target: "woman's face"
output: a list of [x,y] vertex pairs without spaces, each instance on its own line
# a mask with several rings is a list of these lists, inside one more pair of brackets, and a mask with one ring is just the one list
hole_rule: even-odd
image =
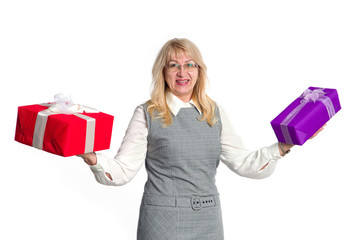
[[165,80],[170,91],[176,96],[183,101],[187,102],[191,100],[192,92],[198,78],[198,68],[195,62],[190,58],[189,58],[184,54],[178,54],[179,58],[174,54],[172,54],[167,66],[165,69]]

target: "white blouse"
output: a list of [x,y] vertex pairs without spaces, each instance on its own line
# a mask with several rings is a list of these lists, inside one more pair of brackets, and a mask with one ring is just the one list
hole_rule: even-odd
[[[138,105],[135,110],[132,118],[127,129],[121,145],[117,153],[114,158],[110,158],[102,153],[96,153],[97,157],[97,164],[90,167],[97,181],[102,184],[109,185],[123,185],[127,183],[134,177],[145,162],[148,139],[147,141],[148,132],[145,113],[142,105]],[[245,177],[258,179],[268,177],[274,172],[278,159],[282,158],[279,151],[277,142],[271,146],[261,148],[256,151],[250,151],[246,149],[240,137],[235,132],[227,116],[221,106],[218,106],[222,125],[221,132],[221,150],[220,160],[233,171],[239,175]],[[167,102],[173,115],[176,116],[181,108],[194,107],[201,113],[192,101],[185,103],[181,100],[169,92],[167,95]],[[105,173],[110,173],[112,180],[107,177]]]

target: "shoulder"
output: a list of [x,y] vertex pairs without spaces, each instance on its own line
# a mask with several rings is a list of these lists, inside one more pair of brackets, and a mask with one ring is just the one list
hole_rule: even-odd
[[146,101],[145,101],[136,107],[141,107],[143,109],[147,108],[148,104],[149,106],[150,100]]
[[134,116],[136,116],[147,122],[147,126],[148,125],[151,118],[150,114],[148,110],[150,103],[151,103],[149,99],[148,101],[146,101],[137,106],[134,113]]
[[140,111],[146,113],[150,104],[152,103],[150,102],[152,101],[148,100],[141,103],[142,104],[137,105],[135,111],[139,111],[140,113]]
[[136,106],[136,108],[135,108],[133,116],[136,117],[138,117],[145,118],[147,113],[148,103],[150,101],[146,101]]
[[143,104],[139,104],[141,105],[137,105],[134,111],[133,115],[133,119],[145,119],[145,113],[144,109],[145,109]]
[[220,116],[221,118],[224,113],[224,109],[222,105],[222,104],[217,101],[214,101],[215,106],[215,110],[217,111]]

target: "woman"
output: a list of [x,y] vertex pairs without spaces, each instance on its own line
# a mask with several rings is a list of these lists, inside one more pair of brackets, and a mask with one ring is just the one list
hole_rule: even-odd
[[252,178],[265,178],[272,174],[279,159],[289,151],[292,145],[277,143],[252,152],[245,149],[241,139],[235,134],[225,113],[205,92],[205,87],[207,79],[206,66],[197,47],[190,41],[186,39],[174,39],[169,41],[164,45],[156,59],[153,68],[153,87],[150,100],[136,108],[120,148],[114,159],[108,158],[100,153],[91,153],[81,155],[90,167],[98,182],[107,185],[122,185],[130,181],[136,174],[145,161],[148,179],[145,185],[138,225],[138,240],[202,239],[211,240],[224,239],[219,195],[215,183],[215,173],[220,160],[236,173],[242,176]]

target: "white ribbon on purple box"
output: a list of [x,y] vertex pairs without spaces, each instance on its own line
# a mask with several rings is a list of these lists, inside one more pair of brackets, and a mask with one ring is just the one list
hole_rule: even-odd
[[48,106],[49,108],[39,112],[36,120],[33,138],[33,147],[40,149],[43,149],[43,142],[48,116],[56,114],[71,114],[84,119],[87,121],[85,146],[84,153],[92,152],[93,150],[95,138],[95,124],[96,120],[94,118],[81,114],[85,112],[90,113],[98,113],[99,111],[93,108],[88,107],[81,105],[73,104],[71,99],[62,94],[56,94],[54,103],[48,103],[38,104],[44,106]]
[[285,119],[280,123],[282,133],[285,139],[286,143],[293,144],[288,128],[288,125],[295,117],[307,103],[311,101],[315,102],[318,101],[322,102],[325,106],[327,110],[329,117],[329,119],[335,115],[335,110],[332,102],[330,98],[326,96],[325,95],[324,89],[316,89],[314,90],[306,89],[300,97],[303,100],[301,100],[299,105],[289,113]]

